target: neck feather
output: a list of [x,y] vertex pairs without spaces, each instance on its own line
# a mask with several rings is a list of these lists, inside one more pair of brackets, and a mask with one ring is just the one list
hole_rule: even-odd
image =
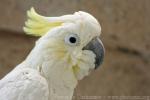
[[[68,62],[63,59],[59,60],[57,58],[53,57],[50,55],[45,54],[44,52],[39,52],[41,51],[40,48],[37,47],[33,49],[25,61],[26,65],[30,67],[31,68],[38,70],[41,74],[42,75],[47,79],[49,87],[51,97],[61,98],[65,97],[66,98],[63,100],[71,100],[69,98],[70,97],[74,96],[73,95],[74,89],[75,88],[77,84],[77,80],[71,67],[73,67],[67,63]],[[69,99],[66,99],[67,96],[68,98]],[[54,98],[53,100],[55,100]]]

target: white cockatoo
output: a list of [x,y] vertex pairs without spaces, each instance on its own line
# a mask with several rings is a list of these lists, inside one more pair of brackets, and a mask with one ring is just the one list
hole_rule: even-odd
[[99,38],[101,31],[100,25],[96,19],[91,15],[87,13],[82,11],[76,12],[74,14],[66,15],[58,17],[45,17],[37,14],[33,8],[27,12],[28,19],[25,25],[24,30],[27,34],[37,36],[41,36],[37,41],[35,46],[31,52],[26,59],[3,78],[0,81],[0,100],[71,100],[73,96],[74,90],[79,80],[88,75],[91,70],[96,68],[100,65],[103,60],[104,54],[104,48],[102,43]]

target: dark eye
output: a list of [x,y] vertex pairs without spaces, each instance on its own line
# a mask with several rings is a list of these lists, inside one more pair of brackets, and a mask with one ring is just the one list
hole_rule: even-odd
[[76,43],[76,38],[74,37],[70,37],[69,39],[70,43]]
[[80,39],[78,35],[76,34],[68,34],[65,38],[65,43],[71,46],[75,46],[79,45],[80,41]]

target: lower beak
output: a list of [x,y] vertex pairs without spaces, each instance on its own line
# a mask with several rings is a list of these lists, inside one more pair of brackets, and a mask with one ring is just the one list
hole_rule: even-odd
[[96,58],[95,65],[95,69],[96,69],[102,64],[104,57],[105,50],[102,42],[99,38],[100,37],[96,37],[92,39],[83,49],[84,50],[90,50],[94,52],[96,56],[96,57],[95,60]]

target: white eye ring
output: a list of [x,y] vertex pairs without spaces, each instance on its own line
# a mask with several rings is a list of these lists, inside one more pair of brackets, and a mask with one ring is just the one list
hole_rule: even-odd
[[72,34],[74,33],[66,35],[65,39],[65,43],[71,46],[76,46],[80,44],[80,39],[78,35],[76,34]]

